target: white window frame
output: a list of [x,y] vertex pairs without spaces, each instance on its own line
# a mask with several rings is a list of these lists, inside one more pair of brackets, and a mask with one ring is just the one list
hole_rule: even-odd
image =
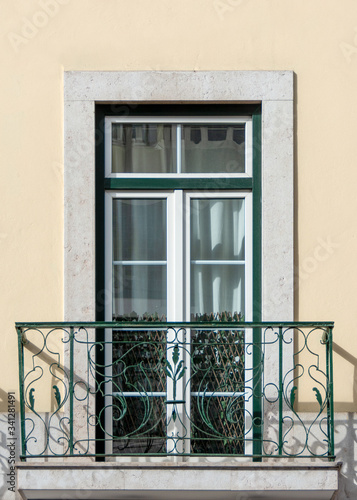
[[[153,190],[129,190],[123,191],[117,190],[105,192],[105,235],[106,239],[105,252],[105,271],[106,289],[114,292],[113,287],[113,199],[167,199],[167,261],[167,321],[190,321],[190,204],[191,199],[245,199],[245,257],[244,261],[245,271],[245,321],[252,321],[252,191],[217,191]],[[109,381],[112,377],[112,348],[111,344],[112,332],[108,329],[105,333],[106,343],[105,347],[106,371],[106,376]],[[106,433],[112,436],[112,389],[105,397],[105,411]],[[184,378],[178,388],[177,398],[186,400],[185,412],[190,416],[190,397],[184,397]],[[251,429],[252,398],[248,396],[246,400],[246,428]],[[247,349],[245,364],[245,377],[252,372],[252,357]],[[245,454],[251,454],[251,432],[245,435]],[[112,301],[106,307],[106,321],[112,321],[113,311]],[[245,339],[248,344],[252,342],[252,333],[248,328],[245,332]],[[176,428],[169,428],[167,435],[174,435],[182,429],[176,429],[178,424],[173,424]],[[170,381],[168,381],[167,392],[168,401],[173,399]],[[106,453],[112,454],[112,443],[106,440]],[[187,422],[186,428],[188,434],[184,444],[188,447],[190,422]],[[190,344],[190,329],[186,329],[186,342]],[[177,422],[186,420],[185,414],[181,414]],[[186,384],[186,392],[191,395],[190,384]],[[185,365],[190,372],[190,363],[188,358]],[[174,454],[183,450],[177,448]],[[168,406],[168,415],[171,406]]]
[[[189,245],[190,239],[190,215],[189,204],[191,199],[245,199],[245,321],[252,321],[252,276],[253,272],[252,265],[252,192],[241,190],[233,191],[229,190],[221,191],[190,191],[178,189],[173,191],[161,190],[146,190],[106,191],[105,196],[105,234],[106,238],[105,247],[105,270],[106,290],[113,290],[112,265],[113,261],[112,250],[112,199],[167,199],[167,221],[171,221],[171,224],[167,224],[167,321],[190,321],[190,249]],[[112,302],[106,306],[105,321],[112,321]]]
[[[188,117],[141,117],[105,117],[105,176],[108,178],[173,178],[200,178],[204,175],[209,175],[210,178],[221,178],[252,177],[252,118],[249,116],[226,116],[208,117],[204,116]],[[112,123],[127,124],[169,124],[173,125],[196,124],[200,125],[213,124],[225,124],[230,125],[245,124],[245,164],[246,168],[244,173],[211,173],[207,174],[203,173],[180,173],[182,172],[164,174],[158,173],[145,173],[141,174],[135,173],[112,173]],[[177,160],[179,166],[181,149],[177,147]],[[179,136],[180,128],[177,128],[177,143],[179,143]]]
[[186,258],[185,275],[185,281],[186,285],[184,295],[186,299],[185,316],[184,321],[190,321],[190,257],[190,249],[189,245],[190,237],[190,213],[189,206],[190,200],[199,198],[204,199],[245,199],[245,313],[245,321],[252,321],[252,310],[253,306],[252,291],[252,279],[253,275],[252,260],[252,192],[241,190],[233,191],[229,190],[223,191],[204,191],[204,193],[197,191],[184,191],[185,201],[183,208],[185,214],[186,242],[185,254]]

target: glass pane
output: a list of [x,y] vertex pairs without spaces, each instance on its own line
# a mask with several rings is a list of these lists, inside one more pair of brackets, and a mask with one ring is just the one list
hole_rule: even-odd
[[202,396],[191,398],[191,419],[194,423],[191,428],[191,452],[205,454],[244,454],[245,423],[244,419],[245,411],[244,397],[215,397],[202,395]]
[[244,330],[191,330],[191,391],[201,393],[207,391],[215,393],[233,393],[244,392]]
[[114,265],[114,287],[113,310],[113,319],[120,321],[128,319],[141,318],[145,315],[150,317],[150,319],[159,319],[164,320],[166,317],[167,302],[166,297],[167,292],[166,279],[166,265]]
[[172,126],[161,124],[112,124],[112,173],[168,173],[173,172],[174,166],[172,150],[173,150],[172,139]]
[[245,224],[245,212],[244,199],[201,199],[191,199],[190,217],[191,219],[191,260],[244,260]]
[[199,319],[199,316],[205,313],[210,314],[219,315],[223,312],[229,312],[232,316],[235,312],[244,316],[245,304],[245,264],[232,265],[220,264],[191,264],[191,320]]
[[166,353],[166,330],[133,331],[113,330],[113,357],[116,361],[113,365],[113,392],[133,392],[137,393],[146,392],[151,394],[155,392],[166,393],[166,377],[165,373]]
[[227,125],[203,125],[195,124],[193,125],[183,125],[182,155],[182,172],[191,173],[245,173],[245,124]]
[[245,358],[244,331],[208,330],[191,330],[191,419],[194,423],[191,429],[191,451],[197,453],[232,453],[239,454],[244,452],[244,395],[244,370]]
[[128,260],[130,261],[137,260],[141,261],[160,260],[166,260],[166,199],[113,199],[113,260],[118,261]]
[[147,397],[145,395],[137,397],[127,397],[113,398],[113,454],[152,453],[161,453],[165,452],[166,446],[166,427],[165,423],[166,417],[166,406],[164,397]]
[[166,349],[166,331],[113,331],[113,358],[115,362],[113,366],[113,391],[115,395],[113,399],[113,449],[114,453],[158,453],[166,450],[166,406],[165,402],[166,394],[166,376],[165,371]]

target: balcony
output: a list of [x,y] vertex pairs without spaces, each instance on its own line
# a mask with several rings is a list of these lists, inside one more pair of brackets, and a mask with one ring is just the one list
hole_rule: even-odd
[[123,461],[124,457],[132,461],[136,457],[166,457],[189,461],[194,457],[227,457],[244,461],[255,461],[311,459],[334,460],[332,345],[333,323],[272,323],[214,322],[182,323],[140,322],[104,323],[17,323],[20,375],[20,399],[22,443],[21,460],[86,457],[92,460]]

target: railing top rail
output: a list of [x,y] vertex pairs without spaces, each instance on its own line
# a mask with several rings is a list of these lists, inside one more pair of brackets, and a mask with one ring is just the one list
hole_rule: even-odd
[[84,322],[15,322],[16,329],[41,328],[81,328],[79,327],[100,329],[107,328],[129,328],[135,325],[135,329],[144,329],[149,330],[153,329],[182,328],[195,328],[196,326],[200,328],[238,329],[243,328],[280,328],[292,327],[301,328],[307,327],[314,328],[333,328],[335,323],[330,321],[324,322],[287,322],[283,321],[279,322],[244,322],[230,321],[226,322],[220,321],[210,321],[206,322],[202,321],[182,322],[139,321],[111,322]]

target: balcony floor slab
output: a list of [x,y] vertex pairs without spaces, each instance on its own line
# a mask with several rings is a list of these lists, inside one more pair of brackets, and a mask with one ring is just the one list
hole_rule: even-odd
[[341,464],[331,463],[298,464],[266,463],[228,463],[220,464],[172,462],[150,463],[77,463],[73,462],[53,463],[17,463],[18,489],[24,500],[58,500],[64,498],[84,498],[92,500],[158,500],[170,498],[170,500],[222,500],[297,499],[324,500],[331,499],[338,486],[338,472]]

